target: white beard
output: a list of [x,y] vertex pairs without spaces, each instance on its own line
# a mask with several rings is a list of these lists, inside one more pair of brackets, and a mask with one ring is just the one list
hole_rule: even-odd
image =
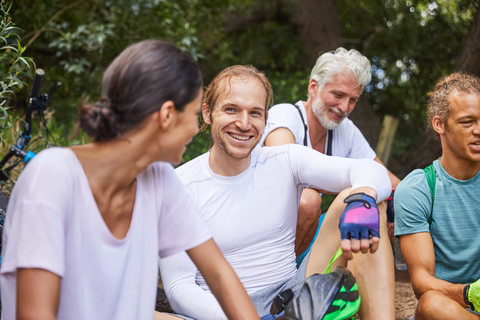
[[[316,100],[312,102],[312,110],[315,115],[320,123],[325,129],[329,130],[333,130],[339,127],[344,118],[341,120],[337,121],[333,119],[329,119],[328,115],[329,109],[328,107],[320,102],[318,98]],[[343,115],[344,113],[337,108],[335,108],[335,112]],[[344,116],[348,116],[348,114]]]

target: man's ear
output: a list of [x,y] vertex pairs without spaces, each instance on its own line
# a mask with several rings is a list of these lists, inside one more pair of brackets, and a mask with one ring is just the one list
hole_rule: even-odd
[[210,117],[211,113],[211,111],[206,103],[203,103],[202,106],[202,115],[205,123],[211,125]]
[[446,125],[439,116],[435,116],[432,120],[432,126],[433,128],[438,134],[442,135],[445,133],[446,129]]
[[158,116],[160,127],[165,130],[169,128],[176,120],[177,113],[175,109],[175,107],[173,101],[166,101],[161,107],[159,111],[159,118]]
[[266,124],[268,120],[268,116],[269,112],[267,108],[265,116],[265,122]]
[[315,97],[318,91],[319,86],[316,80],[312,78],[313,79],[310,79],[308,87],[308,92],[310,97]]

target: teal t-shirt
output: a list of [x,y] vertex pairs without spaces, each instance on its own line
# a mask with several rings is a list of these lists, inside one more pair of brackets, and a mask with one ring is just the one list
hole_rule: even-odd
[[423,170],[417,169],[412,172],[397,186],[394,199],[395,219],[395,235],[404,235],[423,232],[430,232],[433,240],[435,255],[435,277],[453,283],[470,283],[480,279],[480,172],[472,179],[464,181],[453,178],[444,170],[439,161],[435,160],[433,164],[437,175],[436,182],[434,203],[431,227],[428,222],[431,211],[431,193]]

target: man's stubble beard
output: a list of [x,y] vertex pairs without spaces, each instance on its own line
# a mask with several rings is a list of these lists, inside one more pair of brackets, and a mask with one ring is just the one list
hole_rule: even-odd
[[[340,121],[330,120],[328,117],[329,108],[324,104],[321,103],[317,97],[312,103],[312,110],[320,124],[326,129],[329,130],[333,130],[339,127],[341,123],[348,115],[348,114],[341,120]],[[335,110],[339,113],[342,113],[339,109]]]
[[[243,159],[248,158],[253,150],[258,144],[260,141],[261,136],[257,137],[257,141],[254,145],[248,152],[245,156],[241,157],[235,155],[228,149],[227,145],[224,140],[225,139],[222,139],[220,134],[217,134],[217,132],[212,130],[211,133],[213,142],[226,154],[231,157],[235,159]],[[226,132],[225,135],[227,134]]]

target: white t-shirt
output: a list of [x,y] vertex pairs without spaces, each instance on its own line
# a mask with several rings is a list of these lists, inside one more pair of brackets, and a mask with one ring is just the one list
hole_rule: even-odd
[[[176,172],[191,194],[195,205],[200,216],[212,233],[213,237],[226,259],[233,268],[249,294],[292,276],[296,273],[294,244],[299,200],[303,188],[313,187],[337,193],[348,187],[356,188],[366,186],[374,188],[377,192],[379,201],[386,199],[390,194],[391,186],[386,169],[381,165],[369,159],[356,160],[326,156],[311,149],[291,144],[278,147],[258,147],[253,150],[249,168],[237,176],[230,177],[220,176],[211,171],[208,160],[210,153],[205,154],[176,169]],[[185,254],[181,253],[161,260],[160,265],[163,283],[171,306],[178,313],[198,319],[225,319],[225,315],[194,265]]]
[[75,155],[69,148],[50,148],[39,153],[26,167],[17,181],[9,202],[3,235],[1,279],[2,319],[15,319],[16,297],[16,269],[21,268],[40,268],[54,273],[62,277],[57,319],[83,319],[87,320],[124,319],[153,319],[158,271],[158,255],[165,257],[201,244],[211,238],[211,234],[199,218],[185,188],[176,176],[171,165],[167,163],[154,163],[137,177],[136,197],[130,226],[125,238],[120,240],[114,237],[105,223],[99,211],[82,167]]
[[[332,155],[346,158],[359,159],[365,158],[374,159],[376,155],[358,128],[354,125],[352,121],[346,118],[341,123],[339,127],[333,130],[332,147]],[[297,109],[291,104],[284,103],[276,105],[269,109],[267,124],[261,142],[262,147],[265,140],[269,133],[278,128],[286,128],[290,130],[295,137],[296,144],[304,145],[305,129],[304,125]],[[297,102],[298,107],[299,106],[305,121],[308,126],[305,108],[303,102],[301,101]],[[308,128],[307,133],[307,147],[312,148]],[[328,140],[325,145],[324,153],[326,154]]]

